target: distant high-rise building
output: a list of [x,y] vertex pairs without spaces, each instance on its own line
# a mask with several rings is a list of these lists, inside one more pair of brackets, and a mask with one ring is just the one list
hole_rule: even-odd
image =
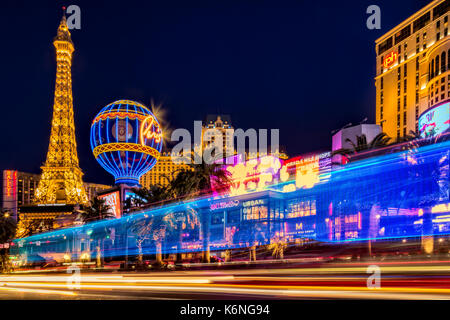
[[230,155],[234,155],[234,129],[231,123],[231,119],[229,115],[207,115],[205,120],[202,126],[202,153],[206,149],[210,147],[214,147],[221,152],[221,155],[216,155],[220,158],[224,158]]
[[420,114],[449,100],[450,96],[450,42],[448,26],[450,4],[450,0],[435,0],[392,29],[376,40],[376,75],[375,79],[376,91],[376,123],[380,125],[383,131],[393,138],[403,137],[411,131],[418,132],[418,121]]

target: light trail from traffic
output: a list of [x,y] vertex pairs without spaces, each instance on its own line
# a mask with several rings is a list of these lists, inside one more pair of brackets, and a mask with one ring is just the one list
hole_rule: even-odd
[[[382,274],[381,287],[376,289],[366,287],[367,276],[365,267],[346,266],[342,264],[323,268],[265,269],[247,270],[180,271],[141,273],[97,273],[81,273],[78,290],[68,290],[69,274],[49,275],[32,274],[8,275],[0,276],[0,293],[22,293],[29,294],[31,299],[114,299],[114,297],[126,297],[133,299],[161,298],[202,299],[274,299],[422,299],[450,299],[450,266],[427,265],[409,266],[405,269],[405,265],[389,266],[381,266]],[[22,299],[29,298],[23,295]]]

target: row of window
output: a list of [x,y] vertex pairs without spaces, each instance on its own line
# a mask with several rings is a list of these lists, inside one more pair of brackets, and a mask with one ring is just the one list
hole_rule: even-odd
[[436,55],[436,56],[429,64],[429,81],[443,73],[447,71],[447,69],[450,69],[450,48],[448,51],[444,51],[440,54]]

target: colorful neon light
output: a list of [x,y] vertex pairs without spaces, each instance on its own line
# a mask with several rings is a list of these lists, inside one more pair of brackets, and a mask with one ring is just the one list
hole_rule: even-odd
[[145,139],[154,139],[156,143],[160,142],[162,138],[162,133],[158,123],[156,122],[154,116],[150,115],[145,118],[141,124],[140,129],[140,136],[141,144],[145,146]]
[[435,136],[440,134],[446,131],[450,128],[450,102],[447,102],[432,108],[428,110],[422,114],[419,118],[419,133],[423,138]]
[[120,100],[112,103],[103,108],[96,117],[91,127],[91,148],[96,159],[102,167],[114,176],[116,184],[123,183],[131,185],[138,185],[140,176],[153,168],[157,161],[160,155],[162,147],[162,132],[159,123],[150,110],[142,104],[128,100]]

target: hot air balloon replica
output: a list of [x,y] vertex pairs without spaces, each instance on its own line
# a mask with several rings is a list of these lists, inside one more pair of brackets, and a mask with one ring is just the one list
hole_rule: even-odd
[[100,111],[92,122],[90,139],[92,151],[96,159],[102,167],[114,176],[116,185],[126,185],[135,187],[139,187],[139,178],[151,169],[156,163],[160,155],[163,141],[162,130],[160,125],[155,115],[144,105],[135,101],[125,100],[119,100],[109,104]]

